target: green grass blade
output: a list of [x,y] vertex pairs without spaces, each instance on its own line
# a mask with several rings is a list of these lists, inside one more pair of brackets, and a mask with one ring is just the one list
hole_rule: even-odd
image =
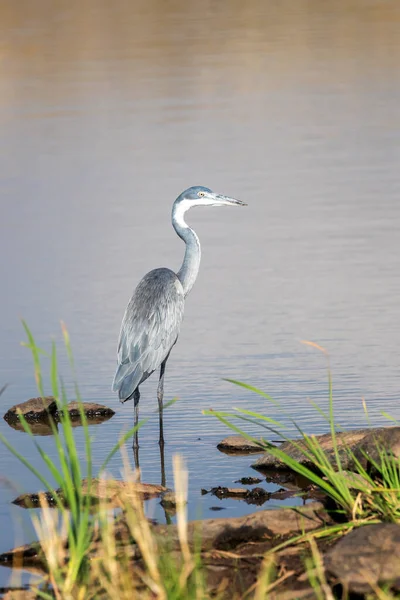
[[24,320],[22,320],[22,324],[27,335],[29,343],[29,347],[31,351],[34,363],[34,367],[35,377],[36,382],[39,393],[43,398],[44,392],[42,375],[41,371],[40,358],[39,354],[44,352],[37,347],[34,339],[32,334],[29,328]]
[[118,442],[117,442],[109,453],[99,469],[99,473],[102,473],[106,469],[108,464],[112,458],[130,437],[131,437],[149,420],[147,419],[141,421],[135,426],[127,431],[126,433],[122,435]]

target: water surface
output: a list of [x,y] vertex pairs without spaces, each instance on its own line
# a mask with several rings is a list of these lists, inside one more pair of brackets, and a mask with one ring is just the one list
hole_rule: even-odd
[[[248,381],[275,396],[307,432],[324,432],[327,427],[308,400],[327,406],[327,384],[325,356],[299,343],[304,339],[314,340],[330,351],[338,420],[345,428],[365,425],[361,399],[365,398],[373,423],[384,423],[383,410],[399,419],[400,270],[398,266],[400,122],[400,8],[397,1],[337,2],[298,1],[186,2],[88,0],[51,3],[45,0],[5,1],[0,6],[0,126],[2,131],[0,249],[0,320],[1,342],[0,385],[10,383],[1,399],[3,410],[36,394],[29,352],[19,344],[24,337],[19,317],[27,319],[40,345],[49,350],[52,339],[60,340],[59,320],[66,321],[72,340],[83,399],[104,403],[117,410],[114,419],[93,429],[95,462],[99,466],[123,430],[132,425],[133,405],[120,406],[111,389],[120,321],[131,292],[145,272],[160,265],[179,270],[184,248],[169,224],[172,202],[184,188],[198,183],[249,202],[247,209],[194,209],[188,219],[201,239],[203,254],[199,278],[187,302],[183,329],[166,368],[166,399],[180,398],[165,414],[167,483],[172,485],[172,454],[182,452],[190,470],[189,517],[210,516],[218,500],[200,496],[200,488],[229,484],[250,472],[250,458],[231,458],[217,452],[215,445],[228,432],[214,419],[202,415],[202,409],[252,408],[276,418],[277,410],[262,399],[222,381],[227,377]],[[36,491],[38,484],[5,449],[1,452],[0,551],[34,538],[27,515],[9,502],[20,491]],[[152,418],[141,434],[141,465],[145,482],[159,482],[156,406],[156,376],[142,387],[141,414]],[[0,422],[0,431],[39,467],[31,440]],[[243,502],[224,501],[224,516],[255,510]],[[55,451],[51,437],[39,440],[50,456]],[[122,460],[116,455],[110,468],[119,477]],[[76,429],[76,440],[84,457],[82,432]],[[65,360],[60,362],[66,381],[71,381]],[[163,519],[155,502],[149,509]],[[0,583],[8,579],[7,571],[0,571]]]

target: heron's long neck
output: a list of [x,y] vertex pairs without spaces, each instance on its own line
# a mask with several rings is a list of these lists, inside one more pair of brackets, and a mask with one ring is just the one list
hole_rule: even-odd
[[178,235],[186,244],[185,256],[181,267],[177,275],[183,287],[185,298],[193,286],[197,277],[199,269],[201,257],[201,249],[199,239],[196,233],[186,223],[184,219],[184,214],[188,208],[182,203],[173,208],[172,217],[172,223],[175,230]]

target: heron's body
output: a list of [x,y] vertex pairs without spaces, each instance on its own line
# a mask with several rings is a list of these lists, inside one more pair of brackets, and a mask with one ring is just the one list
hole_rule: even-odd
[[161,268],[150,271],[139,283],[127,307],[121,326],[118,349],[118,364],[113,384],[113,391],[117,391],[121,402],[134,398],[135,404],[135,420],[138,421],[139,386],[160,366],[160,379],[157,393],[160,413],[160,444],[163,440],[162,429],[162,415],[163,385],[165,366],[172,348],[177,340],[184,313],[184,300],[194,285],[199,269],[201,254],[199,239],[196,234],[185,222],[184,213],[192,207],[200,206],[244,205],[244,203],[229,197],[216,194],[207,188],[196,186],[185,191],[175,201],[172,212],[172,224],[177,234],[186,244],[185,256],[181,268],[176,274],[171,269]]
[[114,380],[113,389],[118,392],[120,400],[124,402],[131,398],[137,387],[147,379],[162,364],[169,354],[178,337],[183,317],[184,307],[184,294],[182,285],[178,277],[172,270],[165,268],[159,268],[149,272],[139,283],[126,309],[121,328],[118,351],[118,367]]

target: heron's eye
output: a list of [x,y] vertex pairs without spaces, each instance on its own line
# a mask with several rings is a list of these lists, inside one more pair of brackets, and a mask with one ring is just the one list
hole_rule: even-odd
[[201,191],[199,191],[198,194],[199,197],[204,197],[205,195],[205,193]]

